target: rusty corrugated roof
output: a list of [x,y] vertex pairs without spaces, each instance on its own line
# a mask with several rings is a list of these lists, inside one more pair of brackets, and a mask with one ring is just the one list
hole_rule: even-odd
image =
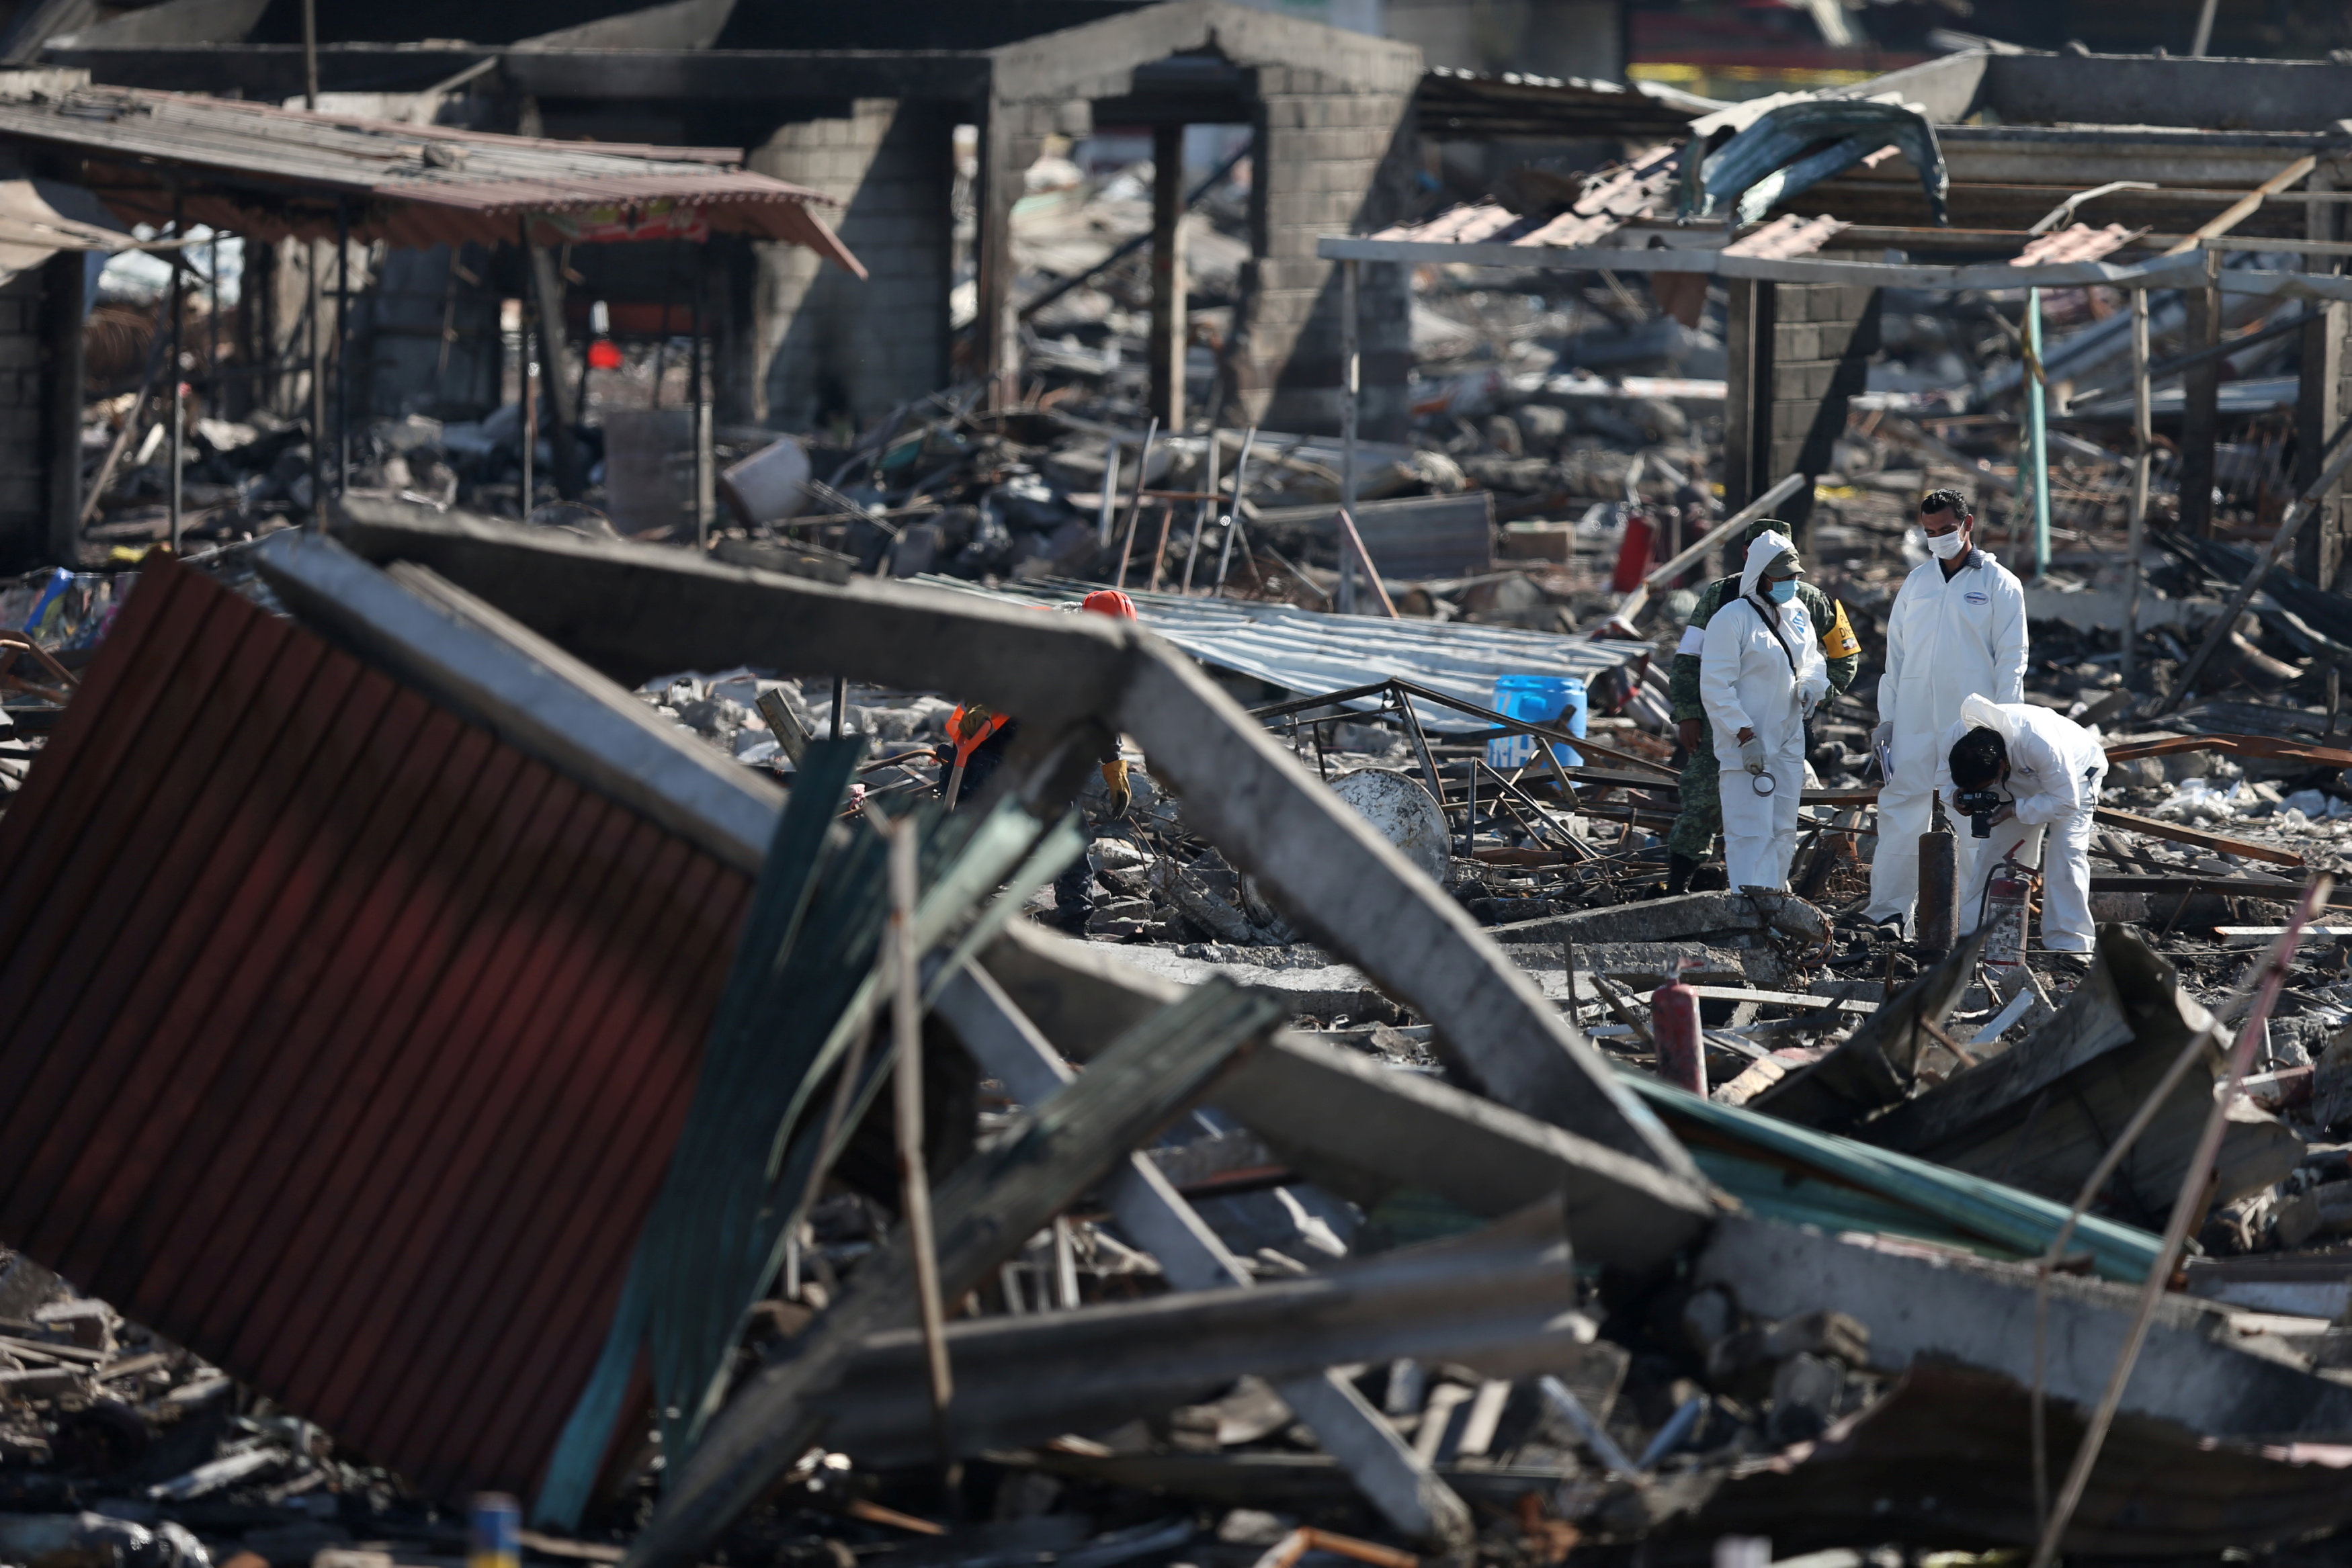
[[1825,214],[1804,220],[1793,214],[1783,214],[1728,245],[1723,253],[1727,256],[1784,259],[1814,254],[1851,225]]
[[2146,231],[2126,229],[2119,224],[2095,229],[2078,223],[2051,233],[2033,237],[2010,265],[2026,267],[2099,260],[2129,243]]
[[633,1252],[684,1120],[751,883],[739,872],[184,567],[143,573],[63,723],[0,823],[0,1238],[437,1495],[532,1488],[603,1347]]
[[411,246],[468,241],[492,245],[514,241],[521,220],[537,219],[534,236],[554,243],[573,237],[552,215],[608,215],[623,225],[666,204],[689,209],[712,228],[801,244],[864,277],[864,269],[810,205],[838,205],[830,197],[740,167],[740,154],[730,151],[562,141],[364,119],[138,89],[91,86],[58,95],[0,96],[0,136],[67,150],[90,161],[89,185],[128,221],[168,222],[173,197],[158,171],[180,174],[189,219],[266,240],[335,237],[339,200],[347,210],[354,237]]

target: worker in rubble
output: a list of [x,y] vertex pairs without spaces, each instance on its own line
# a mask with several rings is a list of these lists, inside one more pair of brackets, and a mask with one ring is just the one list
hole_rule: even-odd
[[1990,831],[1989,838],[1976,838],[1972,822],[1959,841],[1975,845],[1974,875],[1960,882],[1959,933],[1973,932],[1980,923],[1992,868],[2010,856],[2030,869],[2040,859],[2043,879],[2042,945],[2046,951],[2087,954],[2094,948],[2095,932],[2089,908],[2089,848],[2093,820],[2107,765],[2105,750],[2095,734],[2061,714],[2027,703],[1997,704],[1973,693],[1962,700],[1959,718],[1943,733],[1937,749],[1937,785],[1955,822],[1982,814]]
[[1727,877],[1732,887],[1785,888],[1793,851],[1804,776],[1805,720],[1829,690],[1829,676],[1810,612],[1796,592],[1803,568],[1790,539],[1768,530],[1749,542],[1736,599],[1719,606],[1707,622],[1701,649],[1700,693],[1707,721],[1725,740],[1717,780]]
[[[1001,766],[1019,733],[1017,719],[993,712],[980,704],[959,704],[947,722],[948,742],[933,751],[941,767],[940,793],[951,811],[961,801],[973,799]],[[1055,925],[1076,934],[1084,933],[1093,907],[1093,871],[1083,854],[1055,881]],[[1108,819],[1123,820],[1132,804],[1128,766],[1114,735],[1097,759],[1108,795]],[[1139,619],[1132,600],[1116,589],[1090,591],[1078,609],[1131,622]]]
[[[1710,854],[1723,825],[1717,787],[1719,767],[1699,689],[1701,653],[1706,627],[1718,607],[1739,594],[1739,573],[1706,584],[1683,631],[1671,668],[1672,706],[1685,758],[1679,785],[1680,812],[1667,838],[1669,895],[1688,892],[1692,875]],[[1860,647],[1842,605],[1814,585],[1799,579],[1795,594],[1817,632],[1832,691],[1843,692],[1850,686],[1860,664]],[[1790,536],[1790,525],[1780,518],[1760,518],[1740,535],[1737,548],[1743,552],[1766,532]]]
[[[1871,737],[1884,768],[1867,915],[1880,925],[1907,926],[1917,895],[1919,838],[1928,828],[1941,754],[1938,743],[1971,694],[2002,706],[2021,702],[2029,640],[2021,583],[1974,540],[1974,516],[1965,497],[1949,489],[1929,492],[1921,501],[1920,520],[1931,558],[1908,574],[1890,611],[1885,668],[1878,688],[1879,724]],[[1958,843],[1961,886],[1970,886],[1975,852],[1964,834]]]

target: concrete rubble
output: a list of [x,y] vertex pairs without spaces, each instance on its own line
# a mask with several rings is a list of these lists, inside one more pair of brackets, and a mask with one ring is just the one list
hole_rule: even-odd
[[[811,420],[741,400],[745,343],[797,341],[697,292],[689,336],[563,308],[608,263],[524,228],[493,262],[530,310],[475,323],[480,386],[325,415],[324,382],[232,391],[246,359],[292,379],[298,332],[211,298],[176,330],[201,407],[157,393],[154,294],[98,305],[65,549],[0,587],[0,1563],[42,1568],[416,1568],[450,1562],[1113,1568],[1959,1562],[2337,1562],[2352,1507],[2352,776],[2340,278],[2330,129],[2295,167],[2228,220],[2134,195],[2191,233],[2079,225],[2142,123],[2092,103],[2046,225],[1971,132],[2051,133],[2017,51],[1961,49],[1873,94],[1807,91],[1742,106],[1580,82],[1443,80],[1450,99],[1622,120],[1596,151],[1519,162],[1436,157],[1323,230],[1341,248],[1275,260],[1271,101],[1410,124],[1418,52],[1374,38],[1308,68],[1332,28],[1184,0],[1096,22],[1107,77],[1064,34],[954,51],[997,145],[955,141],[968,272],[929,277],[962,344],[916,388],[862,382]],[[1919,503],[1948,487],[1974,499],[1979,539],[2027,579],[2025,702],[2084,726],[2108,758],[2090,844],[2094,951],[2048,952],[1948,902],[1908,928],[1867,915],[1883,766],[1871,743],[1896,590],[1929,557]],[[1859,673],[1811,716],[1798,847],[1784,887],[1731,887],[1719,855],[1672,870],[1686,751],[1672,683],[1685,624],[1759,518],[1781,518],[1861,643]],[[1055,110],[1066,77],[1077,107],[1245,92],[1260,119],[1188,166],[1170,120],[1124,141]],[[271,236],[272,308],[320,292],[320,237]],[[401,245],[347,252],[340,286],[394,311]],[[850,206],[819,246],[898,278]]]

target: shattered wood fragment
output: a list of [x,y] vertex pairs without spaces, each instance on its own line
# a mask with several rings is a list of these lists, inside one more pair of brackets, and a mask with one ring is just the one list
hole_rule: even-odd
[[2306,863],[2304,856],[2283,849],[2101,807],[2093,812],[2095,821],[2106,826],[2122,828],[2149,837],[2179,842],[2216,852],[2285,865],[2301,866]]
[[[1217,1087],[1212,1103],[1246,1125],[1309,1178],[1367,1207],[1402,1186],[1429,1189],[1473,1214],[1496,1218],[1564,1193],[1570,1238],[1580,1257],[1640,1270],[1654,1267],[1696,1236],[1715,1209],[1701,1187],[1430,1077],[1391,1071],[1366,1056],[1284,1030],[1276,1033]],[[1183,989],[1126,965],[1099,947],[1015,925],[982,956],[987,971],[1055,1048],[1077,1060]]]

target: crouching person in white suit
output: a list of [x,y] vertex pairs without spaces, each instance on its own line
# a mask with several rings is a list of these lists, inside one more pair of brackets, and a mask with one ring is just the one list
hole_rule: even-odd
[[1805,720],[1828,690],[1829,679],[1816,629],[1794,590],[1803,568],[1789,538],[1767,531],[1749,544],[1737,601],[1719,607],[1706,626],[1701,656],[1700,694],[1721,758],[1720,799],[1727,876],[1732,887],[1785,888],[1794,850],[1805,766]]
[[2088,845],[2107,763],[2097,736],[2059,714],[2028,704],[1998,704],[1974,694],[1963,699],[1960,718],[1945,731],[1939,748],[1937,782],[1957,825],[1969,816],[1958,798],[1965,791],[2000,798],[1988,815],[1990,837],[1978,841],[1969,830],[1959,835],[1960,930],[1973,932],[1979,921],[1985,883],[1991,867],[2014,848],[2019,863],[2031,867],[2041,852],[2043,876],[2042,946],[2047,951],[2088,954],[2094,949],[2095,932],[2088,904]]

